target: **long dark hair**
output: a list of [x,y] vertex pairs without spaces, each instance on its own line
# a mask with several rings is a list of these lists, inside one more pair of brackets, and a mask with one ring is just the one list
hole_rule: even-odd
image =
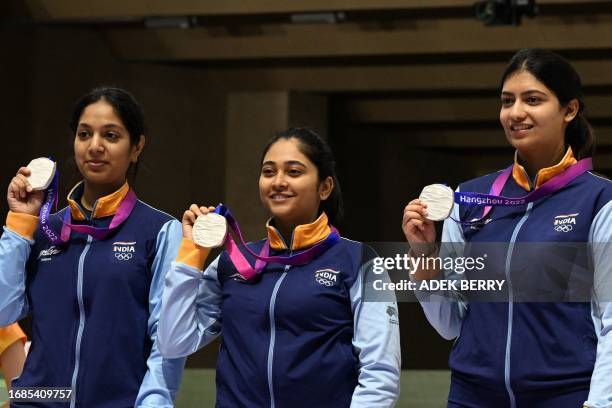
[[548,88],[556,95],[563,108],[573,99],[579,100],[579,111],[575,118],[567,125],[565,133],[565,145],[570,145],[576,158],[580,159],[592,156],[595,148],[595,137],[593,129],[585,116],[585,106],[582,93],[582,85],[579,75],[570,63],[559,55],[547,50],[534,48],[520,50],[512,57],[502,76],[500,90],[506,80],[515,73],[522,71],[527,71]]
[[[69,124],[73,137],[76,133],[81,115],[87,106],[102,100],[106,102],[113,107],[114,112],[119,116],[129,134],[130,144],[130,148],[140,142],[140,136],[145,134],[145,122],[143,109],[139,103],[132,94],[123,89],[114,87],[98,87],[84,95],[76,102]],[[135,178],[138,170],[138,162],[130,164],[127,174],[132,176],[132,182]]]
[[293,127],[279,133],[268,142],[263,151],[261,158],[261,162],[272,145],[280,139],[290,139],[295,138],[298,142],[298,149],[303,154],[317,167],[319,183],[323,181],[328,177],[332,177],[334,186],[328,198],[320,203],[318,213],[325,212],[329,220],[330,224],[336,224],[341,222],[343,214],[343,203],[340,185],[336,172],[335,160],[331,149],[327,142],[320,137],[316,132],[309,128],[303,127]]

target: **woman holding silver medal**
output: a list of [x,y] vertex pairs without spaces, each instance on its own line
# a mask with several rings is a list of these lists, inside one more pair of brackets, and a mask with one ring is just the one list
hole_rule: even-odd
[[[217,366],[217,407],[392,407],[399,394],[400,359],[398,320],[389,316],[389,310],[396,312],[396,302],[368,302],[362,298],[361,278],[374,252],[360,243],[341,238],[334,225],[341,210],[341,197],[332,154],[328,145],[310,129],[292,128],[274,138],[264,149],[259,178],[260,200],[272,217],[266,225],[267,239],[247,244],[239,249],[231,235],[226,233],[226,224],[242,239],[238,225],[229,210],[221,205],[216,208],[193,205],[183,215],[183,243],[176,261],[166,279],[159,330],[160,351],[168,358],[188,356],[222,334],[222,341]],[[228,248],[202,272],[210,247],[223,245],[224,239]]]
[[[509,285],[511,276],[525,266],[531,282],[541,285],[546,266],[536,255],[522,260],[514,243],[573,242],[591,243],[589,256],[596,282],[609,285],[612,275],[609,246],[612,241],[612,182],[590,173],[594,139],[593,132],[585,117],[579,76],[568,62],[554,53],[537,49],[524,49],[514,55],[502,76],[500,121],[510,144],[516,149],[514,164],[502,172],[481,177],[461,184],[457,193],[445,196],[442,187],[427,188],[420,199],[412,200],[405,208],[402,226],[408,241],[417,248],[428,247],[429,256],[436,256],[434,220],[447,218],[452,207],[452,215],[444,221],[442,243],[467,243],[507,242],[509,246],[504,263]],[[457,338],[450,355],[451,385],[448,400],[448,407],[581,407],[600,408],[612,406],[612,299],[596,285],[590,302],[516,303],[509,287],[507,302],[466,302],[455,296],[442,301],[420,301],[430,323],[446,339]],[[483,211],[482,206],[452,205],[454,199],[465,203],[474,201],[493,202],[500,197],[524,198],[522,205],[488,207]],[[572,229],[553,228],[561,217],[572,218]],[[430,279],[432,274],[420,270],[416,279]],[[455,279],[453,271],[444,271],[446,278]],[[453,245],[443,245],[448,251]]]
[[0,244],[0,324],[9,324],[31,314],[33,331],[32,344],[23,372],[12,384],[15,389],[54,387],[63,390],[52,398],[47,394],[37,400],[12,399],[11,407],[172,407],[185,361],[162,359],[157,346],[157,326],[164,276],[180,245],[180,223],[174,218],[139,201],[127,181],[128,172],[134,171],[145,143],[143,112],[137,101],[126,91],[116,88],[98,88],[81,98],[76,105],[70,124],[74,140],[74,159],[82,179],[68,195],[69,206],[54,214],[50,213],[57,195],[58,184],[54,161],[40,157],[20,169],[9,185],[7,199],[10,209]]

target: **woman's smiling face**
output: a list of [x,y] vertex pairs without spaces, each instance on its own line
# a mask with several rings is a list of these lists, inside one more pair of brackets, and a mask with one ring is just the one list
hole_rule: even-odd
[[320,202],[328,197],[331,191],[327,188],[322,188],[318,178],[318,172],[316,167],[299,149],[299,141],[293,137],[288,139],[280,139],[273,144],[266,153],[263,160],[259,181],[260,198],[263,204],[278,222],[295,226],[311,222],[316,218]]
[[506,137],[510,144],[520,152],[528,153],[544,151],[555,151],[562,150],[565,143],[565,130],[569,122],[574,118],[575,114],[571,110],[561,106],[557,96],[548,88],[527,71],[521,70],[508,77],[503,85],[501,100],[500,121],[504,129]]

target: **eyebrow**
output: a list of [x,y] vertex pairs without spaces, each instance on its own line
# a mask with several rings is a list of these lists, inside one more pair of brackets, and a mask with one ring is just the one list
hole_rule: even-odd
[[[290,160],[285,162],[282,164],[289,165],[299,165],[305,167],[307,166],[303,163],[297,160]],[[262,166],[269,165],[276,165],[276,162],[272,161],[267,161],[263,163],[262,162]]]
[[[520,94],[522,95],[526,95],[536,93],[544,95],[546,95],[546,93],[536,89],[531,89]],[[506,91],[504,91],[501,93],[503,97],[505,95],[510,96],[514,96],[514,94],[510,92]]]
[[[125,128],[124,127],[118,124],[110,123],[112,124],[107,124],[102,126],[103,129],[117,129],[121,130]],[[92,126],[86,123],[82,122],[77,126],[81,126],[91,128]]]

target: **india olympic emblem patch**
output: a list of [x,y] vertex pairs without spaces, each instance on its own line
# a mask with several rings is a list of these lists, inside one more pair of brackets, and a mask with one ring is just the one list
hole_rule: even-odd
[[314,277],[316,282],[323,286],[330,287],[336,285],[338,281],[338,275],[341,271],[335,271],[331,269],[316,270]]
[[576,218],[580,213],[574,213],[576,214],[559,215],[554,218],[553,227],[555,231],[560,232],[564,232],[566,233],[572,231],[574,225],[576,225]]
[[122,261],[127,261],[132,259],[135,253],[135,246],[136,242],[113,242],[113,252],[116,259]]

